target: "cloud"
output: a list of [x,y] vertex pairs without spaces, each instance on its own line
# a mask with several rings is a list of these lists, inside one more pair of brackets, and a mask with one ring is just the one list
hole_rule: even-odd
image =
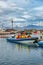
[[[14,22],[13,25],[13,27],[20,27],[20,28],[28,26],[30,24],[27,22],[17,22],[19,23]],[[7,21],[7,23],[10,28],[12,24],[11,25],[11,21],[9,25]]]
[[0,13],[3,13],[3,10],[0,10]]
[[19,27],[23,27],[28,26],[28,23],[24,22],[26,23],[14,23],[16,28],[16,26]]
[[11,3],[3,1],[0,1],[0,7],[1,11],[3,8],[4,12],[6,10],[13,11],[17,10],[16,11],[18,10],[19,11],[25,10],[21,7],[18,7],[16,3],[12,3],[11,1]]
[[42,26],[43,26],[43,22],[39,21],[41,22],[35,22],[31,25]]
[[23,15],[22,17],[26,18],[30,18],[32,16],[28,15]]
[[10,8],[11,7],[15,7],[17,5],[14,3],[9,3]]
[[36,16],[36,18],[38,18],[42,19],[43,17],[43,6],[41,6],[33,8],[33,12],[35,13],[31,13],[34,15],[32,16]]
[[7,21],[8,20],[12,20],[13,18],[13,21],[25,21],[25,19],[21,18],[14,17],[6,16]]
[[6,2],[2,1],[0,1],[0,9],[3,8],[8,8],[8,4]]
[[[14,16],[20,16],[18,14],[22,15],[22,10],[23,12],[24,8],[17,6],[17,4],[13,2],[10,2],[0,1],[0,16],[7,15],[8,15],[12,16],[14,13]],[[6,17],[5,16],[5,18],[6,18]]]
[[25,19],[19,18],[14,18],[14,21],[25,21]]
[[0,0],[1,1],[9,1],[7,0]]
[[14,23],[16,28],[16,26],[19,27],[24,27],[24,23]]
[[[7,23],[7,21],[11,21],[11,18],[13,18],[14,22],[19,22],[14,24],[15,25],[17,25],[18,27],[22,26],[20,27],[25,26],[32,24],[33,20],[34,21],[33,25],[39,25],[41,26],[42,25],[43,17],[43,4],[40,3],[39,0],[38,1],[34,0],[18,0],[20,1],[16,0],[0,0],[0,20],[3,22]],[[40,25],[39,23],[40,22],[35,23],[36,21],[41,21]],[[10,25],[9,23],[8,25]],[[42,1],[43,0],[41,0],[41,1]],[[36,6],[36,4],[37,4],[37,5]]]
[[23,8],[17,7],[18,10],[25,10]]
[[26,11],[24,11],[23,14],[27,15],[29,13]]
[[34,8],[34,10],[42,11],[43,10],[43,6],[39,6],[39,7]]
[[43,2],[43,0],[37,0],[35,1],[42,2]]

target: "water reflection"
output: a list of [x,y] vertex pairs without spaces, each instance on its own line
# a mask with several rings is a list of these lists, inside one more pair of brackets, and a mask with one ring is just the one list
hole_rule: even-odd
[[0,65],[43,65],[43,48],[39,47],[32,47],[24,45],[14,44],[16,43],[10,43],[5,40],[7,39],[0,39]]
[[30,52],[30,47],[23,45],[16,44],[16,49],[17,47],[18,51],[22,51],[24,49],[28,52]]
[[41,49],[41,55],[43,58],[43,46]]

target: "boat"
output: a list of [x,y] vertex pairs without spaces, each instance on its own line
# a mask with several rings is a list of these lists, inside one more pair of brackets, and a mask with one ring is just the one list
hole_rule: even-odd
[[43,46],[43,41],[39,41],[38,44],[39,46]]
[[7,38],[7,41],[14,43],[21,44],[31,45],[35,45],[37,44],[33,43],[37,38],[38,37],[33,37],[29,38],[23,38],[19,39],[13,38]]

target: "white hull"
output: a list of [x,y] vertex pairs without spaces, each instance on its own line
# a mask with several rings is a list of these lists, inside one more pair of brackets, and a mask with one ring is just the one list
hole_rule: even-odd
[[34,45],[36,44],[32,42],[34,42],[34,40],[30,40],[28,41],[18,41],[18,43],[30,45]]

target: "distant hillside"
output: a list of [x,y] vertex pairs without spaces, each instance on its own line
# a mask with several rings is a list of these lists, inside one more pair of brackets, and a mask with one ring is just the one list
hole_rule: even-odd
[[[12,29],[21,30],[28,29],[32,29],[43,30],[43,26],[39,26],[33,25],[29,25],[24,27],[19,27],[17,26]],[[5,29],[11,29],[11,27],[5,27]]]
[[32,29],[43,30],[43,26],[38,26],[34,25],[30,25],[25,27],[27,29]]

